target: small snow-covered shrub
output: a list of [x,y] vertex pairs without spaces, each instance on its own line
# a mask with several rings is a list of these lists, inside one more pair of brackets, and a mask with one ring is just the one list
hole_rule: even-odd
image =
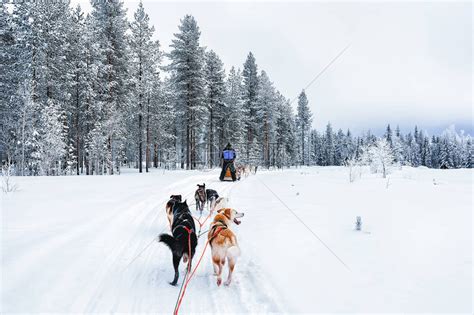
[[362,224],[361,217],[359,216],[356,217],[355,229],[358,231],[362,230],[361,229]]
[[361,167],[361,161],[358,159],[354,157],[352,157],[345,162],[345,166],[348,168],[349,174],[349,182],[351,182],[351,183],[355,181],[357,177],[361,177],[362,170]]
[[3,165],[2,166],[1,179],[1,183],[2,191],[5,193],[12,192],[16,190],[17,189],[17,185],[12,181],[13,165],[10,160],[6,160],[8,161]]
[[376,142],[365,149],[362,159],[362,163],[365,165],[369,165],[372,173],[377,173],[381,172],[383,174],[383,178],[386,178],[387,174],[389,174],[393,166],[394,160],[393,152],[385,138],[384,138],[376,141]]

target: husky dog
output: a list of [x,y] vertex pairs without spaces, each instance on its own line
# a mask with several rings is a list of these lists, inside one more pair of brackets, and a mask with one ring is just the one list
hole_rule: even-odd
[[203,210],[207,199],[206,194],[205,184],[203,183],[202,185],[198,184],[197,183],[198,188],[195,193],[196,209],[196,211],[200,211],[201,214]]
[[216,201],[219,197],[218,192],[212,189],[206,189],[206,194],[208,207],[211,212],[214,211],[216,203]]
[[171,194],[170,199],[166,204],[166,212],[169,223],[170,228],[171,228],[173,221],[173,207],[176,201],[181,202],[182,200],[182,196],[180,195],[172,195]]
[[222,273],[226,258],[229,266],[228,278],[223,285],[229,286],[232,280],[232,275],[237,259],[240,254],[240,251],[235,234],[231,231],[230,226],[233,223],[238,224],[242,223],[237,218],[243,217],[245,213],[238,213],[235,209],[227,208],[219,210],[210,226],[210,229],[208,235],[208,240],[211,247],[212,262],[213,264],[215,274],[217,277],[217,285],[220,286],[222,282]]
[[[176,201],[173,206],[172,235],[166,234],[164,233],[159,235],[159,241],[165,243],[171,250],[173,257],[173,264],[175,272],[174,278],[170,285],[176,285],[179,278],[179,274],[178,267],[182,257],[185,264],[190,260],[190,265],[197,245],[197,239],[195,225],[194,221],[186,201],[182,202]],[[188,257],[190,253],[191,257]]]

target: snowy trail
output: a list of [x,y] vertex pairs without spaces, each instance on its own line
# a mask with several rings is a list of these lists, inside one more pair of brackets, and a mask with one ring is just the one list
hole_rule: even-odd
[[[245,186],[246,179],[235,183],[218,181],[218,170],[207,173],[199,173],[179,179],[168,178],[169,184],[160,187],[160,183],[144,185],[120,195],[117,200],[104,199],[115,207],[103,212],[95,212],[73,223],[66,219],[63,223],[42,225],[5,228],[11,233],[29,232],[41,230],[39,237],[16,237],[9,241],[7,251],[14,251],[17,255],[7,255],[2,266],[13,275],[8,277],[9,290],[3,297],[10,301],[20,298],[29,300],[28,304],[11,306],[14,311],[28,311],[32,309],[48,312],[112,313],[119,312],[131,313],[144,312],[172,313],[181,283],[184,278],[186,264],[180,263],[180,279],[177,287],[170,286],[168,282],[172,279],[173,271],[171,255],[169,248],[152,240],[161,233],[169,231],[164,206],[171,194],[183,194],[195,217],[194,194],[197,183],[205,182],[208,188],[216,189],[221,196],[229,197],[233,206],[233,194],[238,192],[240,186]],[[229,287],[217,287],[214,276],[208,247],[196,272],[189,285],[180,310],[182,314],[191,312],[208,313],[282,312],[282,307],[275,302],[275,292],[257,269],[258,263],[245,255],[238,263],[234,275],[234,283]],[[200,256],[207,239],[207,234],[203,234],[199,240],[194,264]],[[211,217],[201,229],[206,232],[212,219]],[[25,291],[32,279],[35,283],[35,287]],[[209,214],[205,209],[201,221]],[[10,311],[8,303],[4,310]],[[222,276],[227,276],[227,268]],[[218,303],[224,299],[227,303]],[[239,234],[237,226],[234,231]]]
[[[465,312],[471,307],[472,253],[472,172],[463,170],[444,171],[407,168],[392,174],[389,188],[383,178],[368,174],[354,183],[348,183],[346,168],[297,168],[283,171],[263,171],[235,183],[218,181],[218,169],[210,172],[190,171],[154,172],[147,174],[124,173],[120,176],[86,177],[33,177],[17,178],[21,190],[2,197],[2,247],[2,313],[172,313],[187,265],[181,263],[178,287],[169,286],[173,273],[171,253],[165,245],[154,241],[158,234],[169,231],[164,206],[171,194],[181,194],[192,204],[197,182],[230,198],[230,206],[246,213],[241,225],[232,227],[242,252],[236,266],[231,287],[216,286],[208,247],[186,293],[179,313],[229,313],[440,312]],[[350,268],[350,272],[304,226],[309,226]],[[356,215],[363,217],[363,233],[354,231],[353,224]],[[199,239],[194,265],[201,254],[207,238],[206,233]],[[282,200],[304,221],[304,225],[277,199]],[[228,275],[225,267],[223,277]],[[193,215],[197,215],[193,204]]]

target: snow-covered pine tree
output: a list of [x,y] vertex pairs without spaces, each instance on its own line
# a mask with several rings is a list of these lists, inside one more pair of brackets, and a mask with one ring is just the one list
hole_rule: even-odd
[[[159,121],[160,116],[164,116],[172,122],[172,116],[173,111],[168,109],[166,113],[160,113],[161,110],[167,110],[162,106],[164,106],[162,94],[162,84],[160,76],[159,66],[161,62],[162,54],[159,48],[159,44],[157,41],[151,54],[151,67],[154,71],[147,72],[148,76],[146,77],[151,83],[146,91],[146,120],[145,129],[146,139],[145,158],[146,172],[148,172],[151,165],[152,158],[151,153],[153,144],[154,164],[157,168],[158,158],[156,141],[152,140],[156,138],[156,133],[161,132],[163,136],[169,138],[169,134],[164,128],[165,122],[162,127]],[[167,122],[168,125],[171,122]]]
[[346,150],[345,137],[344,133],[343,132],[340,128],[335,136],[335,159],[334,164],[338,166],[343,165],[347,156]]
[[186,169],[195,169],[197,164],[197,148],[198,142],[202,135],[203,126],[207,112],[204,102],[204,92],[205,84],[203,66],[203,57],[204,49],[199,45],[200,31],[194,16],[186,15],[181,21],[179,28],[179,33],[174,34],[175,38],[172,40],[171,49],[169,56],[171,63],[167,69],[172,72],[171,76],[176,94],[176,101],[179,111],[183,113],[185,130],[181,130],[181,145],[185,150]]
[[450,151],[450,147],[448,138],[444,137],[443,136],[440,140],[439,145],[439,160],[438,164],[440,168],[452,168],[454,163],[453,163]]
[[63,134],[63,125],[61,121],[61,117],[62,115],[59,104],[51,99],[49,99],[46,105],[41,112],[40,122],[42,127],[43,127],[39,136],[39,149],[38,151],[40,163],[40,175],[61,175],[61,160],[65,154],[64,150],[66,146],[65,140]]
[[[244,89],[243,100],[243,107],[245,114],[246,142],[245,151],[245,155],[248,161],[250,159],[251,151],[250,153],[251,146],[255,146],[256,141],[254,141],[257,128],[256,113],[257,110],[256,105],[258,89],[258,71],[255,58],[251,52],[249,52],[242,71]],[[254,152],[252,155],[255,156]]]
[[[92,156],[89,148],[95,148],[97,143],[102,137],[97,137],[99,133],[98,131],[102,130],[101,121],[103,103],[100,96],[101,96],[99,71],[102,67],[100,55],[101,51],[99,43],[95,39],[94,20],[91,15],[87,15],[84,21],[84,31],[82,35],[83,49],[83,55],[77,57],[84,61],[83,68],[83,81],[79,76],[79,85],[73,85],[73,87],[80,86],[79,95],[83,95],[83,106],[78,106],[83,108],[82,114],[79,118],[80,123],[78,128],[81,132],[83,140],[76,146],[80,149],[84,150],[82,154],[78,153],[78,157],[81,171],[82,174],[85,168],[86,175],[91,175],[99,171],[98,165],[103,161],[106,151],[94,152],[95,160],[92,160]],[[74,95],[78,96],[76,91],[72,98],[74,101]],[[88,142],[94,140],[94,144]]]
[[175,106],[176,102],[175,90],[173,86],[173,80],[169,78],[166,78],[160,85],[158,102],[157,106],[153,107],[153,121],[152,128],[154,131],[153,135],[154,147],[154,167],[158,167],[159,165],[167,169],[176,168],[177,162],[182,160],[179,154],[182,152],[178,150],[177,142],[179,133],[178,127],[182,115],[179,115]]
[[[63,128],[48,129],[44,117],[49,114],[49,110],[58,113],[68,112],[69,84],[66,59],[68,46],[67,31],[70,27],[69,8],[67,3],[52,4],[48,2],[19,2],[14,4],[12,17],[15,40],[13,49],[16,56],[16,61],[14,68],[19,87],[17,97],[12,101],[18,105],[21,118],[21,131],[17,143],[21,151],[21,171],[23,175],[28,168],[28,173],[59,174],[67,166],[64,159],[67,155],[67,132],[68,128],[67,121],[63,119]],[[62,149],[61,161],[53,164],[50,159],[53,156],[57,157],[57,147],[45,145],[40,141],[57,138],[66,137],[61,141],[64,145]],[[57,116],[51,119],[61,119]],[[54,132],[58,133],[55,137]]]
[[466,143],[466,149],[465,147],[466,154],[465,154],[463,166],[467,168],[473,168],[474,166],[473,154],[472,141],[471,137],[468,137]]
[[[130,116],[137,120],[136,125],[136,129],[132,127],[136,124],[132,122],[131,128],[135,130],[137,152],[139,173],[142,173],[143,159],[143,152],[145,151],[145,160],[146,171],[148,171],[150,160],[150,144],[151,140],[150,133],[150,109],[151,99],[150,95],[153,93],[154,80],[159,79],[155,75],[158,71],[158,67],[160,59],[159,46],[158,41],[151,40],[154,32],[154,27],[150,25],[149,17],[145,12],[142,1],[140,1],[137,9],[134,15],[134,21],[130,24],[131,34],[129,39],[131,55],[131,68],[130,74],[133,79],[133,99],[131,108],[132,112]],[[144,132],[146,135],[146,150],[144,150],[143,143]]]
[[302,165],[308,165],[308,141],[310,133],[312,119],[312,115],[308,105],[308,100],[305,91],[303,90],[298,97],[297,111],[296,120],[297,132],[300,155],[300,160]]
[[324,137],[323,145],[324,149],[324,160],[323,165],[328,166],[335,165],[335,149],[334,134],[332,129],[332,125],[329,121],[326,127],[326,131]]
[[310,140],[310,165],[321,165],[322,155],[322,139],[317,130],[313,129],[312,131],[311,129]]
[[114,174],[114,169],[120,172],[120,163],[123,158],[123,144],[126,136],[124,115],[130,105],[129,94],[130,89],[129,72],[129,54],[127,40],[128,22],[126,18],[126,11],[123,7],[123,2],[119,0],[91,0],[92,8],[91,15],[92,19],[93,39],[98,45],[98,56],[99,60],[98,79],[96,89],[97,96],[101,104],[98,121],[102,122],[94,128],[101,126],[102,130],[99,134],[107,134],[105,166],[108,174]]
[[422,135],[423,139],[422,141],[421,152],[421,165],[429,167],[431,167],[431,145],[429,139],[426,135]]
[[[68,63],[68,73],[70,82],[69,86],[70,90],[69,109],[71,116],[70,134],[67,163],[70,167],[75,165],[75,172],[78,176],[83,167],[85,131],[86,117],[84,117],[86,110],[86,97],[89,83],[87,79],[87,58],[83,58],[86,54],[86,46],[85,41],[86,35],[84,14],[79,5],[71,12],[71,26],[68,30],[68,39],[69,45],[67,61]],[[75,157],[76,163],[70,160]]]
[[293,111],[291,106],[288,100],[284,98],[281,94],[277,92],[276,107],[277,114],[276,115],[275,129],[276,145],[276,163],[277,167],[281,168],[284,166],[290,166],[294,164],[295,160],[295,125]]
[[386,131],[384,136],[387,141],[391,147],[393,147],[392,138],[393,137],[392,132],[390,125],[391,124],[388,124],[386,130]]
[[208,116],[207,123],[208,127],[207,134],[207,149],[209,161],[209,167],[213,167],[219,165],[220,155],[220,151],[225,145],[224,126],[225,122],[228,118],[228,110],[225,101],[226,90],[225,89],[225,73],[223,64],[218,55],[212,50],[211,50],[205,54],[205,74],[206,88],[205,103],[208,109]]
[[421,145],[422,141],[421,138],[421,134],[418,130],[418,126],[415,126],[413,137],[413,141],[411,141],[407,144],[410,146],[411,158],[411,165],[415,167],[417,167],[422,164],[421,163]]
[[437,137],[433,135],[431,139],[431,159],[430,163],[432,168],[439,168],[439,158],[440,150],[439,141],[439,137]]
[[226,94],[225,98],[226,108],[226,118],[224,121],[224,138],[231,143],[239,156],[238,159],[244,163],[248,164],[247,156],[244,154],[246,146],[246,133],[245,124],[246,114],[243,107],[243,93],[242,76],[240,70],[236,71],[233,66],[230,70],[226,83]]
[[276,97],[277,97],[275,89],[273,85],[265,71],[260,72],[258,85],[256,105],[256,117],[260,128],[256,129],[255,133],[262,151],[261,163],[267,167],[270,167],[271,149],[271,144],[274,140],[276,101]]
[[17,126],[19,121],[20,109],[20,102],[16,92],[19,87],[19,79],[16,66],[18,57],[15,52],[15,46],[16,40],[13,27],[12,18],[7,9],[4,1],[0,5],[0,162],[5,160],[14,161],[18,140]]

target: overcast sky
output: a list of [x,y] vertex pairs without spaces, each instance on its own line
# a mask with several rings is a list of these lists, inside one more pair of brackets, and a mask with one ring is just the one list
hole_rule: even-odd
[[[267,72],[276,87],[288,98],[292,99],[345,47],[350,44],[348,50],[306,91],[314,117],[312,125],[321,131],[329,120],[335,128],[350,128],[358,133],[370,129],[380,131],[387,123],[398,124],[405,130],[417,124],[431,133],[453,124],[472,133],[472,4],[468,2],[401,2],[395,3],[355,2],[200,2],[168,2],[147,0],[143,2],[163,49],[169,52],[169,45],[181,18],[186,14],[194,15],[201,30],[201,44],[217,52],[228,70],[232,66],[241,67],[249,51],[254,53],[259,69]],[[125,1],[130,19],[137,7],[139,1]],[[79,3],[86,11],[91,10],[87,0],[72,0],[73,4]]]

